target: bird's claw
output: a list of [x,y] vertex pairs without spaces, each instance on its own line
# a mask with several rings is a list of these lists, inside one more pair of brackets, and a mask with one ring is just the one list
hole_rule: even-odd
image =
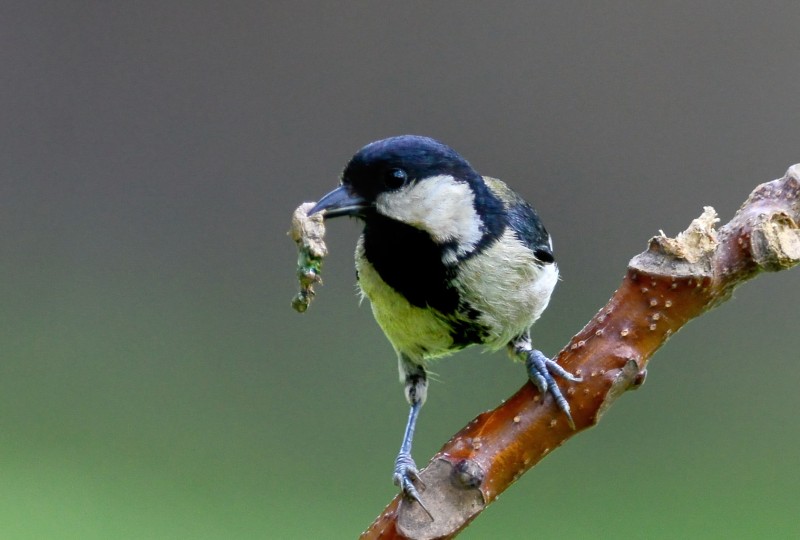
[[564,413],[571,428],[575,430],[575,424],[571,415],[571,411],[568,403],[554,379],[554,375],[573,382],[581,382],[582,378],[567,371],[553,360],[546,357],[539,350],[533,350],[527,351],[526,366],[530,380],[534,383],[543,397],[548,393],[552,395],[557,405]]
[[400,453],[396,459],[393,477],[394,484],[400,488],[401,492],[407,499],[417,503],[433,521],[433,516],[423,503],[420,496],[417,486],[418,485],[424,489],[425,486],[420,477],[418,470],[414,461],[410,454],[406,453]]

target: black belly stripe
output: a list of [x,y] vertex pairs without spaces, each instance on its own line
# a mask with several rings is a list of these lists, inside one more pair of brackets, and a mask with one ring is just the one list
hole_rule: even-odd
[[380,216],[374,216],[366,222],[364,232],[364,252],[366,258],[386,283],[416,307],[431,307],[445,315],[451,315],[457,311],[460,301],[458,291],[450,284],[453,278],[453,271],[444,265],[441,259],[441,247],[434,243],[428,234],[411,226]]
[[[449,326],[454,350],[471,345],[484,343],[489,334],[488,329],[478,321],[480,313],[460,297],[458,290],[452,284],[455,274],[454,268],[442,263],[442,253],[450,246],[436,244],[427,233],[405,224],[380,216],[372,216],[365,224],[363,245],[365,258],[373,266],[385,283],[408,300],[410,304],[422,308],[432,308],[440,313]],[[499,231],[492,231],[491,237],[497,235]]]
[[470,306],[462,304],[459,311],[459,318],[450,320],[450,335],[455,348],[463,348],[475,344],[481,344],[485,342],[489,335],[488,328],[478,322],[479,312]]

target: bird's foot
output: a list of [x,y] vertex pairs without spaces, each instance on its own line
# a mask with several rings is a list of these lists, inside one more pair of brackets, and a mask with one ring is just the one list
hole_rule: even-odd
[[554,378],[554,375],[573,382],[581,382],[582,378],[574,375],[563,368],[553,360],[546,357],[538,350],[533,349],[526,351],[526,366],[530,380],[534,383],[544,397],[548,392],[552,395],[559,409],[563,411],[566,416],[570,426],[575,430],[575,424],[572,417],[569,405],[566,399],[563,395]]
[[419,504],[432,521],[433,517],[423,503],[416,485],[417,484],[424,488],[424,484],[420,478],[415,462],[409,452],[400,452],[397,457],[393,477],[393,481],[395,485],[399,487],[404,497]]

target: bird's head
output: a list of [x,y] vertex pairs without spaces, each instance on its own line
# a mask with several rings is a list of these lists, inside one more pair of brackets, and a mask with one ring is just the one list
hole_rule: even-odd
[[309,213],[323,212],[326,218],[348,215],[360,218],[367,222],[377,217],[388,218],[427,232],[439,244],[454,243],[465,248],[478,242],[484,233],[484,215],[502,211],[502,203],[486,188],[480,175],[453,149],[429,137],[405,135],[372,142],[353,155],[342,174],[340,186],[322,198]]

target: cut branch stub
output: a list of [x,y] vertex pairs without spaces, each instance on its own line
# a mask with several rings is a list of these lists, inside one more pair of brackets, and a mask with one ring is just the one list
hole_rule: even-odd
[[452,538],[527,470],[577,432],[595,425],[603,414],[624,391],[641,386],[649,358],[672,335],[686,323],[729,298],[734,288],[762,271],[778,271],[800,263],[800,164],[791,167],[784,178],[758,186],[728,224],[715,231],[716,212],[710,207],[675,239],[660,235],[651,239],[647,250],[631,260],[622,284],[609,301],[557,356],[559,364],[584,378],[580,383],[560,382],[571,407],[577,430],[573,431],[548,394],[543,400],[533,385],[528,383],[497,408],[478,416],[448,441],[420,474],[426,488],[421,494],[434,518],[433,522],[415,505],[396,497],[363,535],[361,539],[382,538]]

